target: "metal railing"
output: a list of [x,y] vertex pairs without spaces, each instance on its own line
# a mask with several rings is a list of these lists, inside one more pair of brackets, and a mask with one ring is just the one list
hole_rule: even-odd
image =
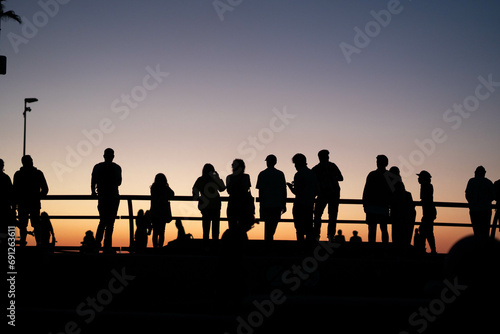
[[[128,215],[117,216],[117,219],[128,219],[129,223],[129,229],[130,247],[132,248],[134,244],[134,220],[136,217],[134,214],[133,201],[150,201],[151,195],[120,195],[120,201],[127,201]],[[48,195],[41,200],[90,200],[97,201],[96,197],[89,195]],[[51,219],[99,219],[99,215],[50,215]],[[452,202],[435,202],[435,207],[450,208],[467,208],[470,206],[466,203]],[[469,223],[435,222],[434,226],[459,227],[470,227],[473,225]],[[358,199],[340,199],[340,204],[345,205],[362,205],[362,200]],[[176,196],[169,201],[175,202],[178,201],[185,201],[190,202],[197,201],[191,196]],[[490,225],[491,229],[491,236],[494,237],[497,228],[498,212],[493,217],[493,223]],[[340,224],[364,224],[366,220],[336,220]],[[196,221],[201,221],[201,217],[174,216],[173,219],[189,220]],[[282,218],[279,222],[293,222],[293,219],[287,218]],[[221,196],[221,202],[228,202],[228,196]],[[294,198],[287,198],[287,203],[293,203]],[[415,201],[415,206],[421,206],[420,202]],[[221,217],[221,221],[227,221],[227,217]],[[416,220],[415,225],[421,225]],[[256,198],[256,202],[259,203],[259,198]]]

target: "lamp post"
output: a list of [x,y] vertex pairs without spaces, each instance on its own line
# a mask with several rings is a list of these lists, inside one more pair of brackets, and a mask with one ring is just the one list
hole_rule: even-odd
[[23,114],[24,118],[24,131],[23,150],[23,156],[27,155],[26,154],[26,112],[30,112],[31,110],[31,108],[26,105],[29,103],[33,103],[38,101],[38,99],[36,98],[25,98],[24,101],[24,110]]

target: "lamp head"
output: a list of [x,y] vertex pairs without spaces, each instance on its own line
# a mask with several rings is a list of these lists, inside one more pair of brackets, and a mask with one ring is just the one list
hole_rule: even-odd
[[31,103],[36,102],[39,100],[36,98],[25,98],[25,103]]

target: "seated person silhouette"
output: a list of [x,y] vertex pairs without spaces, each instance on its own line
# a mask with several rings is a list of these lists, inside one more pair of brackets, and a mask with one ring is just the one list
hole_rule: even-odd
[[151,229],[151,221],[149,218],[149,214],[146,215],[142,209],[138,211],[136,221],[135,244],[135,249],[139,252],[143,251],[147,248],[148,240],[148,233]]
[[94,236],[93,232],[91,230],[87,230],[85,234],[83,241],[81,243],[80,252],[84,254],[97,254],[99,251],[99,245],[95,239]]
[[188,240],[193,239],[193,238],[192,234],[188,233],[187,235],[186,233],[181,220],[179,219],[177,219],[175,223],[175,225],[178,230],[177,240]]
[[[40,214],[39,231],[39,244],[36,246],[46,249],[50,247],[53,248],[55,245],[56,241],[54,232],[53,227],[51,223],[50,218],[46,211]],[[52,240],[50,239],[52,235]]]
[[353,234],[350,239],[349,241],[352,242],[356,243],[360,243],[362,242],[362,238],[359,236],[358,235],[358,231],[355,230],[351,233]]
[[333,242],[336,243],[344,243],[345,241],[345,237],[341,229],[339,229],[333,239]]

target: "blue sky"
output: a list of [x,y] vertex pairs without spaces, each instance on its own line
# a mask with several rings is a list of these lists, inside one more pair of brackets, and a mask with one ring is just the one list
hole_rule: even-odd
[[[105,147],[113,147],[124,172],[121,194],[147,194],[156,172],[164,172],[178,195],[188,195],[204,163],[211,161],[222,176],[228,175],[230,162],[235,158],[245,159],[253,185],[268,153],[273,153],[289,181],[295,172],[290,159],[297,152],[305,153],[311,167],[317,163],[317,152],[325,147],[343,172],[342,197],[360,198],[366,176],[375,166],[375,155],[387,154],[391,165],[398,165],[405,171],[404,182],[417,200],[418,185],[415,173],[425,169],[432,173],[437,201],[464,201],[465,185],[478,165],[484,165],[491,180],[500,179],[499,135],[500,75],[500,4],[496,1],[226,1],[94,1],[10,1],[5,5],[24,18],[24,25],[2,21],[0,52],[8,57],[8,73],[0,78],[0,156],[6,161],[5,171],[11,176],[19,168],[22,149],[22,111],[24,97],[39,98],[28,115],[27,153],[32,155],[37,166],[45,172],[52,194],[89,194],[91,167],[101,160]],[[358,50],[347,58],[341,46],[347,44]]]

